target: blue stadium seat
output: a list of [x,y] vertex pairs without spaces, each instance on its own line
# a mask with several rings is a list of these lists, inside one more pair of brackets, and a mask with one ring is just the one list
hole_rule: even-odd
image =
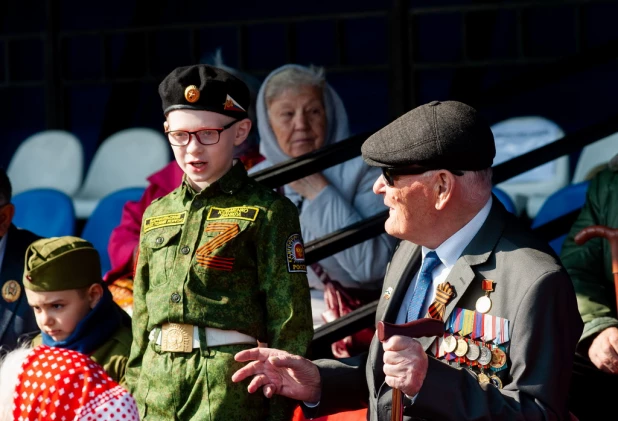
[[[586,194],[590,181],[585,181],[573,184],[562,188],[548,197],[539,210],[531,225],[533,229],[543,225],[551,221],[578,209],[582,208],[586,199]],[[561,247],[568,233],[566,233],[552,240],[549,243],[556,253],[560,255]]]
[[42,189],[33,189],[24,191],[13,196],[11,201],[15,207],[15,215],[12,222],[18,227],[27,229],[43,237],[54,237],[70,235],[74,235],[76,219],[72,199],[68,194],[56,189],[40,188]]
[[492,187],[492,193],[496,196],[506,209],[508,211],[513,214],[517,215],[515,204],[509,195],[503,190],[498,187]]
[[90,241],[100,254],[102,275],[109,271],[111,267],[108,251],[108,243],[112,230],[120,223],[123,207],[127,201],[136,201],[140,199],[145,189],[144,187],[128,187],[111,193],[101,199],[92,213],[87,220],[82,232],[81,237],[88,241]]

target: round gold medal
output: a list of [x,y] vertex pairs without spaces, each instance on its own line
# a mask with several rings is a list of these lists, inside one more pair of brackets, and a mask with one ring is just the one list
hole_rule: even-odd
[[472,342],[468,342],[468,350],[466,354],[466,358],[471,361],[475,361],[479,358],[480,354],[480,349],[478,345]]
[[483,297],[479,297],[476,303],[475,307],[477,312],[484,314],[488,312],[491,309],[492,303],[489,297],[487,296],[481,296]]
[[450,335],[445,338],[444,339],[442,344],[443,348],[446,353],[450,353],[454,351],[457,347],[457,340],[454,336]]
[[490,363],[491,362],[492,354],[490,350],[485,346],[481,345],[480,348],[480,355],[478,359],[478,363],[482,365],[486,365]]
[[490,379],[488,375],[483,372],[482,372],[478,374],[478,380],[479,384],[488,384],[490,383]]
[[502,368],[506,363],[506,355],[504,351],[497,347],[492,350],[492,355],[490,365],[492,368],[497,369]]
[[502,381],[500,379],[496,374],[492,374],[490,377],[490,379],[491,383],[499,389],[502,389],[503,387]]
[[18,300],[21,294],[21,286],[17,281],[13,280],[8,280],[2,287],[2,296],[5,301],[9,303],[16,302],[14,301]]
[[459,338],[458,340],[457,338],[457,346],[454,352],[457,356],[461,357],[465,356],[468,350],[468,344],[463,338]]

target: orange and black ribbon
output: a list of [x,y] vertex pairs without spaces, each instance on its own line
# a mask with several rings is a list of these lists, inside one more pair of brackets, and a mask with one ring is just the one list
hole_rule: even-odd
[[434,319],[443,320],[447,304],[453,295],[453,289],[448,282],[440,283],[436,288],[436,294],[434,302],[429,306],[428,311],[426,316]]

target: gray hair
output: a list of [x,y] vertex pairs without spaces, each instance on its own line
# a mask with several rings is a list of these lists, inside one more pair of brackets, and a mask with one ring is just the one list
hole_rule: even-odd
[[297,89],[302,86],[309,86],[316,87],[323,89],[325,85],[325,72],[323,67],[317,67],[312,65],[304,71],[296,67],[292,67],[285,69],[271,77],[268,81],[264,91],[265,101],[267,105],[274,99],[287,89]]
[[[455,176],[461,180],[460,185],[463,191],[462,195],[468,203],[481,204],[485,204],[491,195],[492,186],[492,177],[493,173],[492,168],[487,168],[487,169],[475,171],[463,171],[463,176]],[[430,178],[437,170],[434,170],[423,173],[423,177]]]
[[483,204],[488,200],[491,195],[492,186],[492,178],[493,172],[491,167],[486,169],[477,171],[465,171],[463,176],[461,185],[464,192],[463,197],[466,197],[470,203]]

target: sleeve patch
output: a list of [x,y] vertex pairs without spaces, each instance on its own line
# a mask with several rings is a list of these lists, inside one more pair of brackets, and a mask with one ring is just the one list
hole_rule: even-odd
[[153,229],[169,226],[180,225],[184,224],[186,219],[187,211],[182,212],[151,217],[144,220],[142,231],[145,233]]
[[303,243],[302,238],[300,234],[296,233],[289,236],[286,242],[286,253],[288,272],[293,273],[295,272],[306,273],[305,252]]
[[255,207],[247,206],[241,206],[243,207],[220,208],[216,207],[212,207],[209,211],[207,216],[207,220],[234,219],[238,219],[251,221],[255,221],[259,212],[259,208]]

